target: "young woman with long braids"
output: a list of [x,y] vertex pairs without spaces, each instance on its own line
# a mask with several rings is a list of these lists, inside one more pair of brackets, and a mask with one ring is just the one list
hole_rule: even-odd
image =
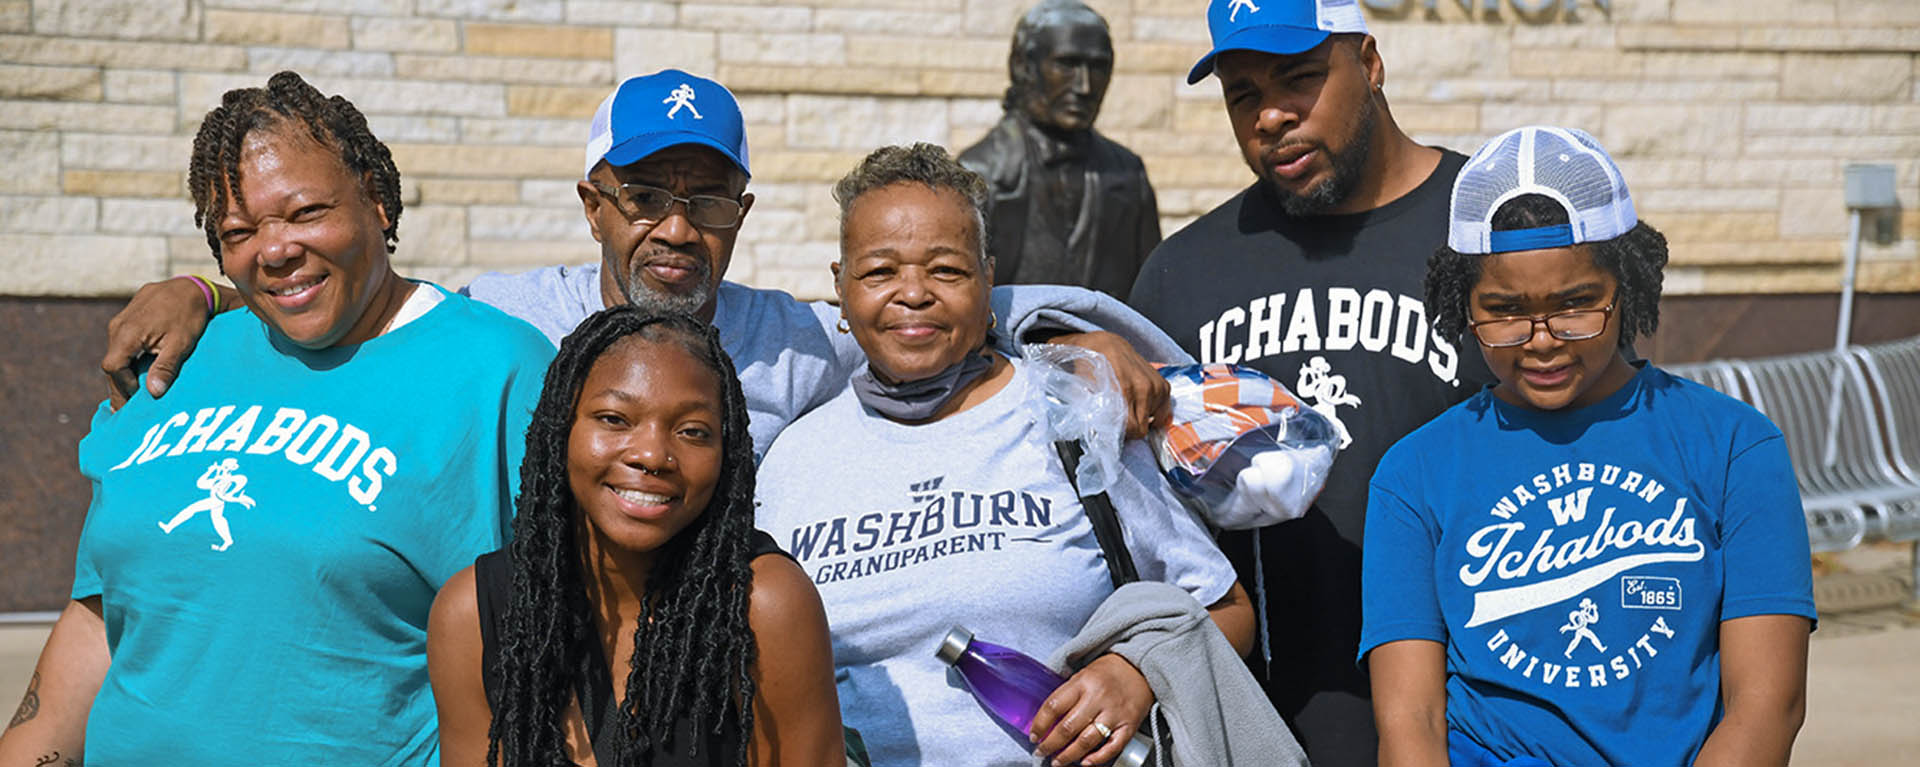
[[753,527],[755,470],[746,404],[731,362],[712,327],[683,314],[652,315],[622,305],[594,314],[562,341],[529,428],[513,542],[453,577],[435,602],[428,645],[434,692],[441,716],[442,762],[449,765],[720,765],[827,764],[844,755],[825,616],[818,595],[796,564]]

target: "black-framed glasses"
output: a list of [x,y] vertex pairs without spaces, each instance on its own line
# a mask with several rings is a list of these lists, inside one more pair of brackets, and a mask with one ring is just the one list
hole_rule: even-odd
[[1595,309],[1576,309],[1540,315],[1513,316],[1469,323],[1470,328],[1480,343],[1492,348],[1519,346],[1531,339],[1537,324],[1544,324],[1553,338],[1564,341],[1577,341],[1593,338],[1603,333],[1615,304],[1610,302],[1606,307]]
[[612,201],[620,212],[632,223],[657,222],[668,217],[675,203],[685,204],[689,221],[696,226],[707,229],[729,229],[738,225],[742,218],[744,206],[740,200],[721,196],[696,194],[685,197],[676,196],[668,189],[650,185],[633,183],[622,184],[615,190],[595,181],[589,181],[597,191]]

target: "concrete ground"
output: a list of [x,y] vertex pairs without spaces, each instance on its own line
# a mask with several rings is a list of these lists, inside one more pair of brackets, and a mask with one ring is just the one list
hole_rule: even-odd
[[[1843,575],[1879,575],[1896,579],[1911,571],[1905,548],[1870,548],[1837,560],[1816,581],[1816,597],[1822,601],[1822,623],[1811,644],[1807,720],[1797,739],[1793,763],[1826,767],[1879,767],[1915,763],[1920,751],[1920,656],[1920,608],[1908,603],[1828,613],[1823,585],[1840,582]],[[24,690],[49,628],[44,625],[0,626],[0,709],[9,714]]]
[[[1874,767],[1915,763],[1920,757],[1920,673],[1920,621],[1906,620],[1903,627],[1817,639],[1811,642],[1807,718],[1795,744],[1793,763],[1826,767]],[[1827,632],[1824,624],[1815,637]]]

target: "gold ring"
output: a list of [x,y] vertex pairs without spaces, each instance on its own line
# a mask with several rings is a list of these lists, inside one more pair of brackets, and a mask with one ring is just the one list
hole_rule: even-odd
[[1107,726],[1095,720],[1091,725],[1101,736],[1103,741],[1111,738],[1112,730]]

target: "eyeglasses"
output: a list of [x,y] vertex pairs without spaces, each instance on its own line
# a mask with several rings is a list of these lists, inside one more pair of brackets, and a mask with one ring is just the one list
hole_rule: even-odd
[[622,184],[616,189],[611,189],[598,182],[590,182],[598,192],[612,201],[620,212],[632,223],[657,222],[668,217],[675,202],[686,204],[688,221],[698,227],[708,229],[729,229],[738,225],[742,218],[744,207],[740,200],[714,195],[675,196],[670,190],[650,185],[631,183]]
[[1544,324],[1553,338],[1564,341],[1575,341],[1593,338],[1603,333],[1615,305],[1610,302],[1607,306],[1597,309],[1580,309],[1537,315],[1504,317],[1478,322],[1470,322],[1469,326],[1481,344],[1494,348],[1518,346],[1526,343],[1532,338],[1535,324]]

